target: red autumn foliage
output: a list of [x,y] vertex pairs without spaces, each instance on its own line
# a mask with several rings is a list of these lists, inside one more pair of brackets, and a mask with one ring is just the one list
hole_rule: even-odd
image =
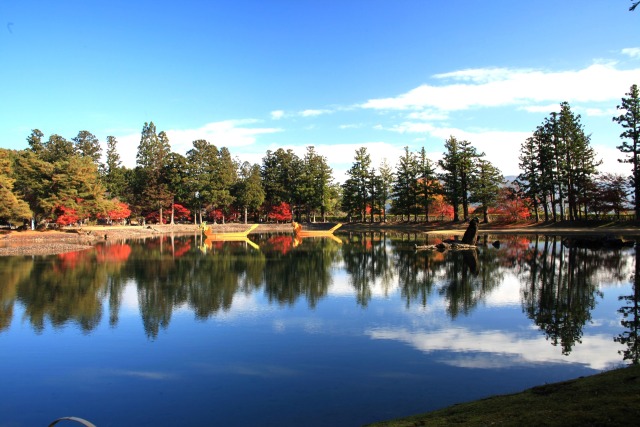
[[241,216],[239,211],[234,208],[230,208],[226,213],[221,209],[215,209],[208,212],[208,219],[215,222],[219,223],[226,222],[233,222],[238,220]]
[[119,221],[127,218],[131,215],[131,211],[126,203],[121,202],[117,202],[115,208],[107,212],[107,217],[114,221]]
[[503,188],[500,192],[498,206],[494,208],[491,208],[487,211],[491,214],[499,214],[505,216],[507,220],[516,221],[521,221],[526,220],[532,216],[529,208],[530,204],[530,199],[520,197],[507,188]]
[[188,252],[191,248],[191,241],[184,241],[182,242],[176,243],[174,250],[174,257],[179,258],[181,257]]
[[280,252],[283,255],[290,251],[294,246],[294,237],[291,235],[287,235],[283,236],[275,236],[268,239],[268,243],[270,244],[274,251]]
[[122,262],[126,261],[129,257],[131,253],[131,247],[127,244],[111,244],[107,245],[100,245],[96,246],[96,261],[101,263],[104,262]]
[[64,226],[78,222],[80,218],[79,217],[76,210],[62,205],[58,205],[54,210],[56,217],[55,221],[57,225]]
[[57,256],[61,263],[55,267],[55,271],[64,271],[70,269],[75,269],[81,260],[85,259],[87,251],[77,251],[73,252],[68,252],[60,254]]
[[[182,220],[191,221],[190,211],[181,204],[176,203],[172,206],[174,206],[174,220]],[[159,211],[154,211],[145,216],[145,221],[153,223],[159,223]],[[164,209],[163,208],[162,217],[163,215],[162,224],[170,223],[171,218],[171,207]]]
[[277,222],[287,222],[292,220],[292,215],[290,205],[285,202],[281,202],[280,204],[272,207],[268,215],[268,218]]
[[435,216],[442,220],[446,219],[453,218],[453,206],[449,204],[444,201],[444,197],[441,195],[436,195],[431,203],[430,208],[430,214]]

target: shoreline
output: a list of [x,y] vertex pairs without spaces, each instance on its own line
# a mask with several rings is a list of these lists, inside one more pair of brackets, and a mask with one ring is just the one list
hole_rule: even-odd
[[[100,242],[107,240],[117,240],[154,237],[170,234],[177,235],[188,235],[200,233],[199,225],[190,224],[161,225],[156,224],[143,226],[99,226],[71,227],[58,230],[32,231],[0,230],[0,256],[23,256],[54,255],[69,252],[90,249]],[[582,223],[576,224],[567,222],[553,223],[498,223],[480,224],[479,235],[488,234],[525,234],[529,235],[542,234],[596,236],[604,236],[611,235],[633,237],[640,237],[640,227],[634,223]],[[442,235],[454,235],[463,234],[467,227],[467,222],[462,221],[455,223],[449,221],[433,223],[346,223],[335,233],[354,232],[385,232],[416,233]],[[263,233],[293,233],[291,223],[283,224],[262,224],[250,234]],[[220,232],[235,231],[245,224],[214,224]]]

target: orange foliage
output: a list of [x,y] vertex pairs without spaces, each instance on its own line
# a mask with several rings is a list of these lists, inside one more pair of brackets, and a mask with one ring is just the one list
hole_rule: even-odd
[[126,261],[129,257],[131,253],[131,247],[127,244],[110,244],[106,245],[102,245],[96,246],[96,261],[100,263],[109,262],[122,262]]
[[78,222],[80,218],[79,217],[76,210],[62,205],[58,205],[54,210],[56,217],[56,224],[64,226]]
[[128,218],[131,214],[131,211],[126,203],[121,202],[117,202],[114,209],[107,212],[107,215],[111,220],[118,221]]
[[287,222],[292,220],[292,216],[291,209],[289,204],[285,202],[281,202],[280,204],[272,207],[268,215],[268,218],[277,222]]
[[439,194],[434,196],[430,206],[430,215],[434,215],[443,219],[448,218],[453,218],[453,206],[445,202],[443,195]]
[[273,250],[282,253],[283,255],[290,251],[294,246],[294,236],[285,235],[283,236],[275,236],[268,239],[268,243],[272,246]]
[[75,269],[82,259],[86,258],[86,251],[76,251],[74,252],[69,252],[58,254],[57,258],[61,261],[59,265],[56,266],[56,270],[61,271],[71,269]]

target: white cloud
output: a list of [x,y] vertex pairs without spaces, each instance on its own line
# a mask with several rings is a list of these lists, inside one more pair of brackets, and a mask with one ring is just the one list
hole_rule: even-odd
[[305,117],[313,117],[325,114],[327,114],[331,113],[331,110],[321,109],[308,109],[299,113],[300,116]]
[[586,108],[582,109],[578,107],[575,111],[580,112],[584,110],[585,115],[591,117],[607,117],[611,118],[620,114],[618,110],[614,108]]
[[540,113],[549,114],[552,112],[556,112],[560,110],[560,103],[552,103],[554,104],[537,105],[533,105],[523,106],[517,109],[522,110],[532,113]]
[[435,78],[446,82],[441,85],[424,84],[396,97],[372,99],[362,104],[360,108],[382,110],[433,110],[445,112],[481,107],[524,106],[547,102],[585,102],[617,100],[637,79],[640,69],[622,70],[616,68],[614,63],[595,64],[580,70],[552,72],[539,70],[494,68],[490,69],[471,69],[436,75]]
[[621,50],[621,53],[628,56],[632,58],[640,58],[640,47],[636,47],[632,48],[625,48]]
[[285,116],[285,112],[282,110],[275,110],[270,113],[272,119],[277,120],[278,120],[284,117]]
[[404,329],[376,329],[366,333],[373,339],[382,339],[393,340],[406,343],[420,351],[428,353],[436,351],[448,351],[460,354],[460,358],[450,356],[444,363],[456,366],[471,366],[479,368],[488,368],[495,367],[498,362],[494,360],[490,363],[480,360],[471,363],[468,353],[475,352],[492,355],[491,360],[498,357],[503,358],[501,364],[505,366],[538,363],[575,363],[585,365],[598,370],[607,369],[620,363],[620,357],[617,352],[618,347],[611,345],[611,337],[604,335],[583,335],[582,341],[574,351],[568,356],[563,355],[559,347],[553,346],[542,335],[527,337],[510,332],[496,330],[478,333],[464,328],[446,329],[431,331],[419,331],[415,332]]
[[446,120],[450,117],[446,112],[431,110],[424,111],[414,112],[407,115],[407,119],[408,118],[412,120],[433,121],[439,121]]

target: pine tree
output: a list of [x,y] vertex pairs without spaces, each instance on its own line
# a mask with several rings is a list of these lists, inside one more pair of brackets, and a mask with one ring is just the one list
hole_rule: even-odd
[[43,160],[53,164],[58,161],[67,160],[76,153],[72,142],[57,134],[52,134],[44,144],[44,148],[39,155]]
[[256,212],[263,202],[265,194],[262,185],[260,173],[260,166],[256,164],[252,165],[245,161],[241,166],[239,172],[239,178],[234,188],[233,195],[235,199],[235,203],[244,210],[244,222],[247,223],[248,213],[249,210]]
[[102,150],[98,138],[87,130],[81,130],[76,137],[72,138],[75,147],[75,151],[77,155],[90,157],[95,164],[99,166],[102,153]]
[[102,168],[103,182],[111,197],[116,197],[120,199],[123,199],[126,192],[126,185],[124,168],[121,164],[121,160],[117,150],[117,139],[113,136],[107,136],[107,147],[105,163]]
[[155,210],[159,210],[159,218],[162,218],[162,209],[171,201],[171,196],[169,192],[164,174],[165,167],[170,151],[169,141],[164,130],[158,134],[156,132],[156,127],[153,122],[145,123],[141,133],[141,137],[136,158],[139,176],[139,182],[142,186],[138,195],[141,207],[148,212]]
[[28,204],[18,196],[14,190],[14,185],[15,181],[11,157],[12,159],[14,152],[4,149],[0,149],[0,219],[9,220],[23,220],[33,217]]
[[29,145],[29,149],[34,153],[39,156],[41,155],[44,150],[44,145],[42,141],[44,134],[38,129],[33,129],[31,134],[27,137],[27,141]]
[[263,185],[265,192],[265,200],[267,213],[274,207],[280,205],[281,201],[293,206],[300,201],[302,192],[300,188],[301,177],[303,169],[303,161],[291,150],[285,150],[280,148],[274,152],[268,150],[261,166],[261,174]]
[[370,202],[369,191],[369,182],[371,161],[370,156],[367,151],[366,147],[361,147],[356,150],[353,166],[347,172],[349,184],[345,183],[343,187],[343,197],[347,197],[353,199],[350,205],[355,208],[360,217],[361,222],[365,222],[367,206]]
[[456,138],[452,136],[445,142],[445,152],[442,159],[437,163],[444,172],[439,176],[443,184],[443,194],[445,198],[453,207],[453,222],[459,221],[459,210],[462,199],[462,193],[463,189],[461,185],[461,158],[460,145]]
[[486,160],[479,158],[476,162],[475,170],[471,178],[471,186],[472,190],[470,196],[470,201],[476,203],[480,203],[480,209],[483,214],[483,222],[488,224],[488,209],[495,206],[499,196],[501,186],[504,184],[504,179],[499,169]]
[[631,86],[629,91],[616,108],[622,113],[612,119],[623,127],[623,131],[619,136],[623,140],[621,145],[617,147],[621,152],[627,154],[625,158],[618,161],[631,164],[631,169],[630,184],[634,195],[633,200],[636,220],[640,218],[640,96],[638,86],[635,84]]
[[521,146],[519,159],[520,161],[519,166],[522,171],[517,178],[517,184],[525,196],[531,199],[536,222],[539,222],[539,212],[538,207],[541,194],[539,160],[538,146],[534,137],[530,137],[525,140]]
[[417,158],[418,162],[418,196],[420,201],[419,203],[425,214],[425,221],[429,223],[430,206],[433,200],[434,196],[438,193],[439,187],[437,184],[435,168],[432,161],[427,157],[425,148],[423,146]]
[[303,160],[303,167],[302,172],[298,186],[302,204],[305,208],[307,219],[319,211],[324,221],[326,216],[326,203],[328,192],[332,179],[332,171],[327,162],[326,158],[316,153],[313,146],[309,146]]
[[394,181],[393,171],[390,165],[389,166],[385,158],[379,168],[378,167],[380,180],[379,183],[380,187],[378,192],[379,202],[381,207],[382,215],[382,221],[386,223],[386,207],[389,200],[391,196],[392,188]]
[[404,154],[398,160],[398,164],[396,168],[396,178],[393,187],[393,207],[394,213],[400,214],[402,218],[406,214],[409,221],[410,215],[414,214],[414,220],[417,219],[418,209],[418,188],[419,166],[418,161],[414,153],[410,152],[407,146],[404,146]]

